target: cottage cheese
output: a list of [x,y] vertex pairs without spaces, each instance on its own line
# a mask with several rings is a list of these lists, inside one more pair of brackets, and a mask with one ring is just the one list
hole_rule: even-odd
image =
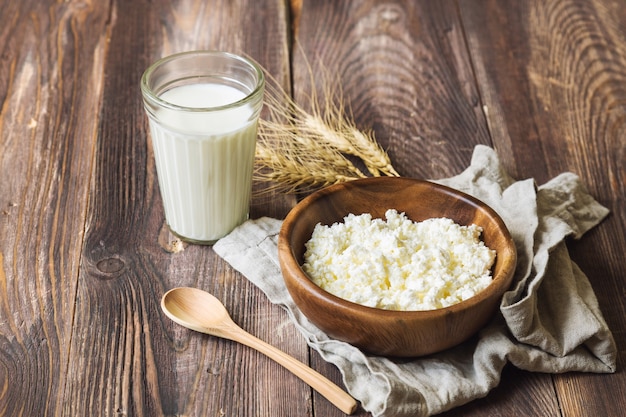
[[447,218],[434,218],[414,223],[403,214],[391,209],[385,213],[386,220],[373,218],[368,214],[346,216],[343,223],[336,223],[330,226],[318,224],[306,246],[303,269],[318,286],[337,296],[366,306],[394,310],[430,310],[446,307],[470,298],[493,282],[490,270],[497,254],[479,239],[483,229],[476,225],[462,226]]

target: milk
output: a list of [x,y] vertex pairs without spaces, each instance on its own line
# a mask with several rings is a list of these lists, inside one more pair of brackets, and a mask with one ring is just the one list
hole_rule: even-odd
[[158,96],[163,101],[192,109],[184,111],[166,106],[161,106],[150,119],[150,128],[160,188],[167,222],[173,233],[193,242],[210,243],[222,237],[248,218],[255,150],[257,117],[251,105],[234,106],[221,109],[215,107],[228,105],[245,98],[246,93],[229,85],[214,83],[201,83],[174,87]]

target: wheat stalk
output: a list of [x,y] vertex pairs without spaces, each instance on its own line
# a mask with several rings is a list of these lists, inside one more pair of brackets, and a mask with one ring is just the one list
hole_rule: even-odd
[[[326,186],[359,178],[364,178],[365,175],[341,155],[331,151],[326,153],[323,158],[316,158],[314,154],[309,157],[300,154],[294,155],[280,148],[268,147],[260,142],[257,146],[257,158],[266,162],[263,166],[257,166],[255,175],[272,184],[264,190],[273,190],[287,193],[304,192]],[[333,165],[333,169],[328,169],[329,164]]]
[[276,81],[266,72],[267,77],[265,104],[267,115],[259,120],[259,139],[257,144],[255,178],[259,181],[271,184],[265,190],[292,192],[309,191],[313,189],[368,176],[358,168],[347,156],[359,158],[371,176],[399,176],[386,153],[375,140],[372,133],[360,131],[355,125],[345,108],[341,89],[335,84],[328,82],[327,76],[323,80],[323,108],[314,91],[307,99],[311,110],[307,111],[282,89]]

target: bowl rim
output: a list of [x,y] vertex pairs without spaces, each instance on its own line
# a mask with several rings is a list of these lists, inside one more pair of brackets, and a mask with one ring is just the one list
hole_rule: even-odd
[[[367,306],[337,296],[325,290],[313,282],[299,264],[293,250],[288,244],[294,228],[294,220],[312,203],[329,195],[341,191],[347,183],[341,183],[328,186],[309,195],[302,200],[287,214],[279,233],[278,251],[280,260],[292,274],[292,278],[305,288],[312,295],[339,310],[348,312],[352,315],[370,316],[375,313],[378,317],[396,318],[400,315],[407,319],[415,318],[438,317],[469,309],[496,294],[504,294],[511,285],[517,261],[517,253],[515,244],[505,223],[495,210],[484,202],[466,193],[432,181],[406,177],[372,177],[349,181],[353,187],[365,187],[381,182],[391,182],[429,185],[438,192],[454,196],[463,200],[485,212],[491,220],[495,222],[500,230],[504,235],[509,250],[505,257],[502,273],[496,277],[492,275],[492,282],[484,289],[467,299],[449,306],[436,309],[424,310],[393,310]],[[501,256],[497,250],[496,257]],[[283,279],[287,279],[283,272]]]

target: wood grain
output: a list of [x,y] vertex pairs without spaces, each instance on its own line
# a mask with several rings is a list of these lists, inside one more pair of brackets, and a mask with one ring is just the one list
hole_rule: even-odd
[[307,65],[311,66],[316,77],[316,89],[318,96],[324,81],[322,75],[326,72],[330,80],[343,89],[344,99],[352,111],[358,127],[362,129],[373,129],[376,137],[388,152],[398,171],[404,176],[420,178],[442,178],[458,173],[460,168],[468,164],[474,145],[490,143],[455,3],[451,1],[434,2],[422,1],[396,1],[388,2],[352,1],[329,7],[330,1],[304,2],[297,39],[302,48],[303,54],[294,53],[294,79],[296,99],[305,106],[312,91]]
[[[324,68],[330,80],[341,86],[360,129],[372,128],[403,176],[438,179],[461,172],[477,143],[492,145],[515,178],[536,178],[538,185],[567,170],[578,174],[594,196],[613,211],[610,216],[581,240],[567,242],[573,258],[588,276],[619,347],[618,372],[612,375],[539,375],[506,368],[501,385],[485,398],[444,414],[469,416],[502,415],[555,416],[621,415],[626,405],[625,351],[626,329],[624,234],[626,227],[626,10],[621,2],[610,0],[510,0],[378,1],[178,0],[96,1],[75,0],[0,0],[0,301],[0,416],[115,416],[235,415],[242,416],[340,416],[338,411],[294,377],[259,354],[231,342],[193,334],[164,318],[157,306],[163,291],[179,284],[199,287],[217,294],[240,326],[310,365],[339,384],[339,371],[308,349],[284,312],[208,248],[181,244],[164,227],[160,196],[138,88],[139,76],[150,63],[164,55],[188,49],[221,49],[247,54],[261,63],[302,105],[312,91],[322,93]],[[273,196],[254,199],[251,215],[283,218],[296,201],[293,196]],[[316,86],[312,86],[308,64],[313,68]]]
[[67,373],[80,258],[96,140],[98,103],[102,94],[101,68],[108,8],[106,3],[90,5],[70,2],[2,1],[0,89],[0,173],[0,316],[0,380],[3,387],[0,397],[0,414],[10,416],[53,415],[59,408],[69,377]]
[[[573,1],[540,2],[486,1],[472,4],[459,2],[482,98],[488,111],[489,128],[496,148],[500,149],[510,170],[519,178],[534,177],[540,184],[563,171],[571,171],[579,175],[592,194],[611,209],[612,215],[581,241],[571,243],[572,257],[588,276],[597,295],[602,310],[619,346],[626,342],[626,305],[622,302],[615,302],[615,294],[624,294],[623,280],[626,262],[616,249],[626,247],[623,231],[626,230],[625,188],[626,170],[626,29],[624,25],[626,11],[616,3],[608,1]],[[626,396],[606,393],[626,392],[626,374],[619,372],[605,377],[572,375],[556,376],[554,380],[563,416],[621,415],[626,407]],[[617,362],[623,367],[625,353],[622,349]],[[489,8],[490,14],[481,13]]]
[[[157,58],[183,50],[216,49],[249,54],[279,76],[285,69],[285,12],[280,2],[266,2],[261,9],[268,15],[248,13],[259,6],[259,2],[169,2],[112,2],[109,41],[106,48],[103,95],[99,112],[98,137],[82,261],[76,297],[73,343],[69,359],[68,374],[73,376],[67,384],[63,413],[67,415],[221,415],[254,415],[270,406],[280,408],[284,414],[301,415],[306,402],[284,401],[268,404],[265,394],[272,387],[289,399],[310,391],[286,371],[275,370],[266,359],[234,344],[189,333],[163,317],[158,305],[161,295],[172,286],[188,285],[207,289],[221,297],[237,320],[259,313],[266,316],[265,325],[256,335],[270,342],[277,342],[273,329],[285,320],[284,313],[259,300],[260,293],[225,265],[209,247],[163,244],[174,238],[164,231],[162,207],[138,84],[143,70]],[[297,337],[284,337],[282,349],[301,359],[306,357],[306,345]],[[271,25],[276,42],[262,43],[252,30],[242,30],[262,25]],[[289,199],[275,198],[260,214],[277,216],[288,207]],[[255,375],[247,386],[241,375]]]
[[[456,59],[447,62],[470,62],[470,66],[461,66],[457,76],[452,65],[435,65],[434,73],[443,78],[451,74],[454,79],[469,80],[469,84],[457,90],[465,93],[465,100],[450,100],[456,106],[469,102],[479,121],[487,119],[489,136],[476,135],[485,143],[492,142],[513,174],[522,178],[533,176],[541,183],[565,170],[591,174],[582,178],[590,183],[594,193],[618,215],[610,229],[624,230],[624,211],[620,203],[623,190],[624,164],[624,137],[621,133],[622,119],[619,113],[622,68],[618,54],[624,38],[619,18],[610,18],[607,13],[621,14],[613,5],[580,2],[520,3],[484,2],[480,4],[460,2],[457,12],[454,5],[449,5],[444,19],[433,8],[446,8],[445,1],[437,6],[408,5],[400,2],[389,2],[376,6],[366,2],[352,2],[331,15],[324,15],[328,8],[316,1],[316,6],[305,4],[299,29],[306,55],[332,68],[328,71],[340,79],[360,125],[379,119],[379,125],[374,124],[377,138],[387,146],[397,169],[404,175],[414,175],[417,170],[427,171],[426,176],[439,177],[450,173],[433,166],[440,152],[447,158],[473,146],[467,139],[467,123],[462,130],[466,136],[456,135],[454,144],[441,151],[436,146],[440,141],[430,142],[426,152],[431,160],[406,161],[406,157],[419,158],[419,149],[393,149],[395,140],[405,147],[400,136],[411,137],[412,146],[419,141],[410,134],[397,134],[393,129],[410,119],[394,115],[395,105],[405,111],[416,106],[406,97],[416,97],[409,90],[412,86],[450,85],[448,80],[435,84],[425,71],[404,71],[410,61],[414,68],[432,68],[435,61],[427,54],[439,54],[440,39],[430,41],[417,36],[417,28],[426,27],[425,37],[432,33],[459,33],[451,43]],[[571,129],[587,126],[596,112],[573,108],[603,95],[576,91],[579,77],[571,68],[586,69],[587,85],[602,85],[601,91],[613,91],[603,100],[608,104],[597,107],[613,109],[613,122],[608,123],[609,136],[597,147],[592,145],[596,132],[590,132],[584,137]],[[614,281],[604,296],[607,301],[612,290],[620,293],[618,271],[624,271],[623,262],[612,255],[611,247],[624,247],[621,235],[584,240],[573,248],[584,247],[585,254],[576,260],[589,259],[590,252],[595,260],[588,265],[608,265]],[[439,106],[430,102],[418,108],[428,128],[458,126],[458,112],[444,113]],[[416,18],[409,27],[393,32],[393,26],[383,17],[392,17],[397,7],[408,10],[404,19],[411,19],[413,9],[432,7]],[[306,92],[295,95],[305,102],[310,84],[303,75],[306,64],[296,55],[294,80]],[[612,328],[623,329],[623,304],[610,305],[607,316]],[[604,67],[591,59],[604,56],[617,62],[614,70],[605,74],[588,71]],[[568,39],[564,28],[577,21],[581,23],[575,39]],[[532,376],[546,390],[553,383],[544,376]],[[380,81],[385,75],[409,85],[398,86]],[[442,96],[441,89],[435,89],[424,95],[434,101]],[[551,409],[537,410],[536,415],[559,413],[552,404]],[[530,84],[542,78],[534,75],[553,71],[555,75],[543,76],[544,84]],[[588,51],[592,51],[586,65],[577,62]],[[601,33],[600,22],[615,21]],[[604,292],[601,280],[596,280],[600,299]],[[474,76],[480,88],[477,92],[471,90]],[[562,95],[563,85],[570,86],[569,96]],[[411,132],[420,131],[413,125],[400,130]],[[330,22],[322,27],[308,23],[314,21]],[[597,187],[605,182],[609,185],[604,193]],[[599,239],[606,250],[596,251]],[[568,75],[565,83],[557,78],[563,73]],[[586,26],[594,30],[590,34],[581,30]],[[366,101],[376,110],[368,112]],[[606,229],[592,233],[611,234]],[[376,47],[376,40],[384,43],[384,47]],[[589,103],[597,105],[603,101],[597,99]],[[558,16],[568,20],[558,24]],[[448,22],[436,26],[429,22]],[[359,93],[350,94],[350,86]],[[572,146],[576,157],[570,158]],[[595,268],[587,268],[585,272],[592,273]],[[370,95],[369,100],[357,98]]]

